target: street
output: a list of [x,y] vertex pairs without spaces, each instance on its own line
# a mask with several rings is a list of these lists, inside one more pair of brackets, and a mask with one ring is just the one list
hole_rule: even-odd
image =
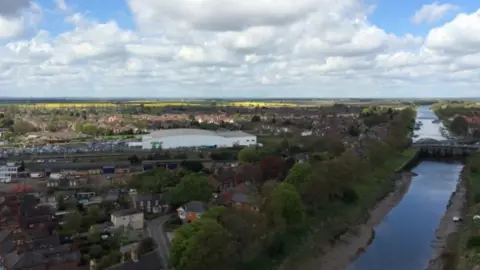
[[157,245],[156,251],[158,255],[162,260],[162,265],[164,269],[168,269],[169,247],[169,241],[163,229],[163,225],[167,220],[171,216],[167,215],[147,222],[147,229],[149,234]]

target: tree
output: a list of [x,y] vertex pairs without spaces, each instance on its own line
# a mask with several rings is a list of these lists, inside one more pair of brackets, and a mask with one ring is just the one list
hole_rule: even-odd
[[203,219],[207,219],[207,218],[216,220],[218,221],[223,214],[227,209],[223,206],[217,206],[212,208],[211,208],[200,217]]
[[129,156],[128,159],[130,161],[131,165],[136,165],[141,164],[141,162],[140,158],[136,155],[131,155],[133,156]]
[[274,179],[282,180],[285,176],[286,172],[286,164],[285,160],[281,157],[277,156],[269,156],[267,157],[266,157],[260,161],[260,166],[262,173],[262,177],[263,181]]
[[260,160],[260,156],[256,148],[252,147],[247,147],[243,149],[238,153],[238,160],[245,163],[254,163],[259,161]]
[[109,253],[109,254],[102,257],[100,261],[97,265],[97,269],[107,269],[107,268],[120,262],[121,258],[121,254],[120,251],[116,250],[114,250]]
[[81,215],[77,212],[71,212],[66,215],[64,224],[62,226],[62,234],[65,235],[73,235],[80,232],[81,229],[82,219]]
[[277,187],[270,195],[267,199],[266,206],[266,211],[269,222],[279,229],[290,228],[300,225],[304,222],[306,215],[305,207],[297,190],[293,185],[286,183],[280,183]]
[[66,210],[65,196],[63,194],[59,193],[58,195],[57,193],[56,200],[57,204],[57,208],[59,211],[63,211]]
[[169,200],[171,204],[177,205],[181,205],[190,201],[197,201],[208,202],[212,198],[212,194],[214,190],[213,186],[209,184],[207,177],[204,175],[191,173],[193,174],[188,174],[183,177],[182,178],[179,184],[172,188],[169,195]]
[[465,135],[468,133],[469,125],[465,117],[461,116],[456,116],[450,124],[450,126],[449,127],[452,132],[459,135]]
[[94,205],[87,208],[87,212],[86,219],[88,220],[89,224],[93,223],[97,223],[106,219],[106,215],[104,211],[99,207],[95,205]]
[[221,269],[233,269],[233,264],[232,257],[235,250],[232,240],[226,229],[221,226],[218,222],[212,219],[200,219],[192,223],[184,225],[176,231],[170,249],[169,265],[176,270],[198,270]]
[[293,185],[298,188],[308,179],[312,173],[312,168],[310,164],[306,162],[302,162],[304,163],[298,163],[293,166],[290,170],[285,180],[286,183]]
[[95,226],[92,226],[87,237],[89,244],[96,244],[100,243],[101,239],[101,233],[97,225],[93,225]]
[[102,255],[103,251],[103,249],[101,245],[96,244],[89,247],[89,252],[90,258],[98,258]]
[[185,160],[181,162],[180,166],[192,172],[197,173],[201,171],[204,167],[202,163],[198,161],[190,160]]
[[29,132],[35,131],[35,127],[29,123],[25,121],[21,120],[15,120],[13,125],[12,128],[13,132],[17,134],[25,134]]
[[92,124],[83,124],[81,127],[81,132],[88,135],[96,136],[98,130],[96,126]]
[[220,224],[229,232],[235,242],[236,252],[234,253],[239,255],[239,260],[244,261],[248,261],[257,255],[262,251],[263,241],[269,232],[267,224],[267,220],[263,213],[246,209],[232,209],[223,212],[219,219]]
[[260,116],[256,115],[254,115],[251,120],[251,122],[260,122],[261,120]]

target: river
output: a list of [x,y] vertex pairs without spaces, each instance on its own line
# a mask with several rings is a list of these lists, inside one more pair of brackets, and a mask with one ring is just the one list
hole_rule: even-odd
[[[463,165],[459,163],[444,163],[428,161],[424,161],[412,170],[418,175],[413,178],[410,188],[402,200],[384,219],[375,229],[375,237],[367,249],[350,265],[349,270],[425,270],[432,255],[432,243],[435,238],[435,232],[446,209],[450,196],[456,187],[461,169]],[[420,106],[417,112],[417,120],[423,123],[420,130],[414,132],[419,136],[415,139],[430,138],[441,140],[446,138],[440,132],[442,125],[431,122],[437,118],[428,106]]]

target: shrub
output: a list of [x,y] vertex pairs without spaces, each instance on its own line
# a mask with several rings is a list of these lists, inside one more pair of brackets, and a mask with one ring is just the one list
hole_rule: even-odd
[[358,201],[359,197],[359,196],[355,189],[354,189],[350,187],[347,187],[343,189],[342,196],[342,201],[346,203],[354,203]]
[[471,249],[472,248],[476,248],[480,247],[480,236],[470,236],[467,242],[467,248]]
[[475,194],[474,199],[475,203],[480,203],[480,194]]

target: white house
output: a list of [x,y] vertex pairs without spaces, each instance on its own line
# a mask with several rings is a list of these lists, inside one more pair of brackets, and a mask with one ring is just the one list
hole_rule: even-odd
[[0,181],[5,182],[10,182],[12,178],[12,177],[16,177],[18,174],[19,166],[14,163],[10,162],[9,162],[4,165],[0,166]]
[[111,216],[111,221],[114,225],[115,228],[121,228],[137,230],[143,229],[144,225],[144,216],[143,212],[136,209],[127,209],[123,210],[120,210],[112,213]]

